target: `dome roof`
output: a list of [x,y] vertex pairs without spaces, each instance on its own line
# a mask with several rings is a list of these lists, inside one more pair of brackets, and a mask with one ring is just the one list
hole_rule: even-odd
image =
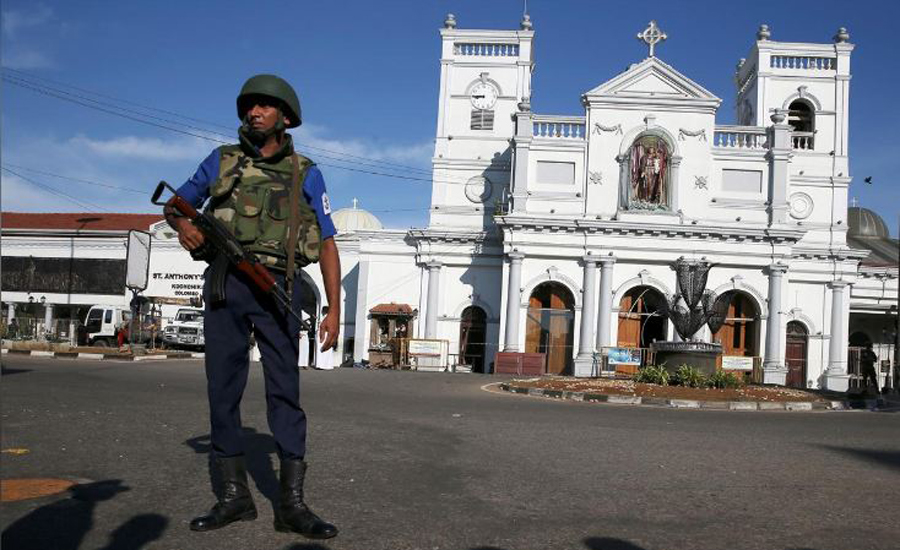
[[889,230],[883,219],[873,211],[865,208],[853,206],[848,208],[848,237],[881,237],[886,238],[890,236]]
[[332,214],[332,220],[339,234],[362,230],[378,230],[383,229],[383,226],[376,216],[365,210],[358,208],[358,200],[354,198],[352,207],[340,209]]

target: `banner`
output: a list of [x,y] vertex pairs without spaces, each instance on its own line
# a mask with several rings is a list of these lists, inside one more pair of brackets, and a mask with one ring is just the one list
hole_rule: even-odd
[[147,289],[150,258],[151,240],[151,235],[146,232],[135,230],[130,230],[128,236],[126,267],[126,286],[135,291],[139,291]]
[[613,365],[641,365],[641,350],[638,348],[609,348],[608,353],[608,364]]
[[722,370],[731,370],[752,371],[754,358],[753,357],[737,356],[722,356]]

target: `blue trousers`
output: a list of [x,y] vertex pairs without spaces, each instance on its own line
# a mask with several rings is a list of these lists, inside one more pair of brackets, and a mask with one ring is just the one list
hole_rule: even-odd
[[[204,321],[205,343],[205,360],[213,453],[219,457],[229,457],[243,454],[240,403],[246,384],[249,368],[249,334],[253,333],[260,351],[264,375],[268,425],[277,444],[279,456],[286,459],[304,459],[307,422],[299,397],[298,340],[299,322],[271,297],[258,290],[246,276],[230,269],[225,281],[226,301],[220,304],[210,304],[209,276],[205,278],[204,299],[206,306]],[[298,273],[294,285],[293,308],[299,312],[303,298],[303,286]],[[275,277],[283,288],[283,277]]]

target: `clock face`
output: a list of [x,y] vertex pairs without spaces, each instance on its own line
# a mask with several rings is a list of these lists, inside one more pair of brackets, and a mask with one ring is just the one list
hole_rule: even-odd
[[494,105],[497,99],[498,94],[496,89],[490,84],[484,82],[480,82],[474,86],[471,92],[471,100],[472,104],[476,109],[487,110],[491,109]]

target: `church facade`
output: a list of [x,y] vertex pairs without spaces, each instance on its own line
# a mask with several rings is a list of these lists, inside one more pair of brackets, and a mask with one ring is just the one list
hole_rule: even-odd
[[[440,84],[429,227],[405,232],[359,231],[352,235],[358,246],[354,357],[365,359],[373,337],[371,307],[387,302],[410,304],[419,310],[413,334],[421,338],[446,340],[461,356],[482,354],[472,362],[488,371],[497,351],[546,353],[546,373],[586,376],[596,372],[595,353],[614,348],[648,350],[653,342],[678,338],[660,310],[676,288],[672,264],[681,257],[712,262],[707,288],[731,298],[725,325],[715,334],[704,328],[695,338],[722,343],[727,357],[753,358],[767,383],[846,390],[848,383],[848,334],[851,307],[884,313],[897,298],[897,268],[875,278],[861,272],[860,263],[869,253],[847,246],[849,166],[848,121],[851,45],[845,29],[824,44],[777,42],[763,25],[746,59],[741,59],[735,74],[739,125],[718,125],[715,118],[722,100],[657,57],[654,50],[665,36],[654,22],[639,36],[649,47],[648,57],[582,95],[583,113],[571,116],[537,114],[531,108],[534,32],[527,16],[516,31],[460,29],[449,15],[441,32]],[[481,351],[470,351],[472,327],[485,342]]]

